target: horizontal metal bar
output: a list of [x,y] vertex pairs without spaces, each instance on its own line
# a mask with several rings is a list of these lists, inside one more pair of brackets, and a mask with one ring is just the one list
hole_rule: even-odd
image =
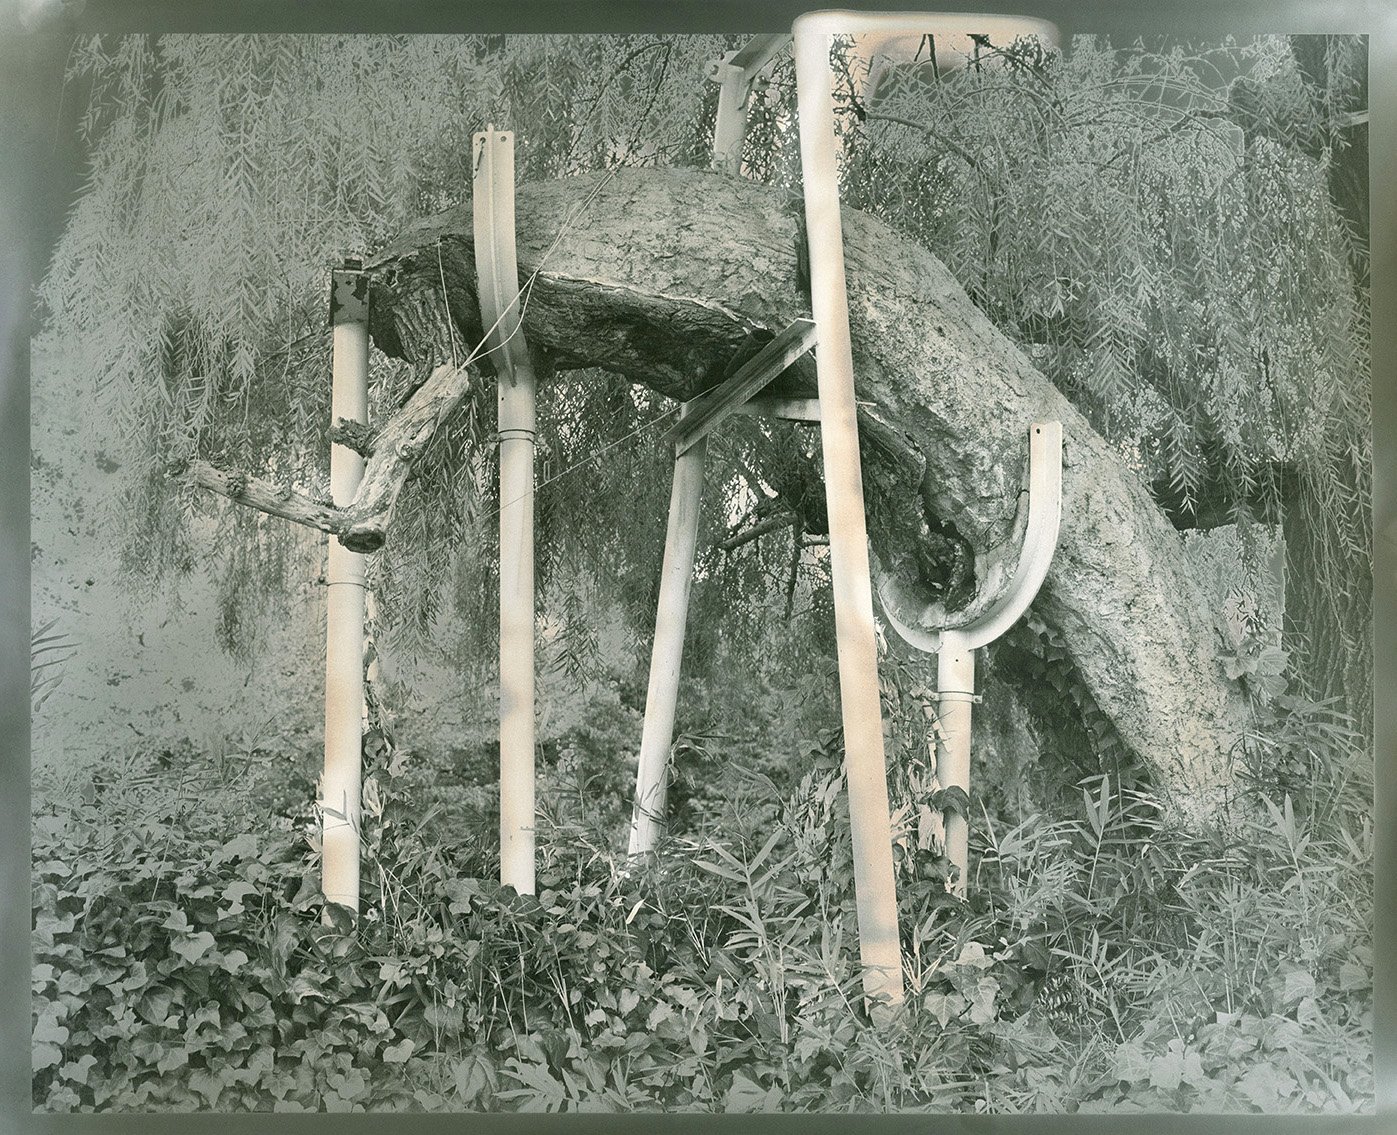
[[741,69],[749,79],[761,71],[792,39],[790,32],[753,36],[743,47],[726,59],[727,64]]
[[1049,21],[1024,16],[924,12],[866,12],[846,10],[822,10],[802,14],[793,23],[794,34],[818,34],[833,35],[927,31],[942,31],[954,28],[967,31],[1010,32],[1015,36],[1034,35],[1048,43],[1057,44],[1061,38],[1057,26]]
[[769,396],[757,396],[735,408],[734,412],[754,416],[769,416],[784,420],[816,423],[820,422],[820,406],[818,397],[804,398],[784,398]]
[[694,400],[693,407],[666,433],[664,440],[675,444],[677,454],[681,454],[766,386],[815,345],[817,328],[811,319],[796,319],[734,374],[719,386]]

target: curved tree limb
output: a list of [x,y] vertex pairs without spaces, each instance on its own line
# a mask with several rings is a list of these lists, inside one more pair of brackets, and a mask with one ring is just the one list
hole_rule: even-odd
[[[1095,700],[1149,767],[1176,815],[1191,822],[1216,811],[1231,795],[1230,752],[1249,721],[1244,696],[1223,672],[1212,615],[1177,533],[1122,458],[970,301],[936,257],[869,216],[846,210],[844,229],[852,339],[861,415],[873,550],[900,578],[902,594],[935,596],[928,547],[953,547],[974,587],[941,590],[953,609],[993,582],[995,561],[1011,546],[1029,422],[1060,419],[1066,434],[1060,550],[1034,608],[1060,633]],[[737,179],[692,171],[630,170],[521,187],[516,204],[521,280],[534,277],[522,324],[530,343],[548,349],[559,367],[601,366],[675,398],[688,399],[709,386],[751,329],[778,330],[809,311],[797,283],[797,225],[783,193]],[[470,214],[463,207],[416,224],[366,266],[373,290],[371,332],[382,350],[425,364],[445,359],[453,337],[476,341],[481,333],[473,279]],[[778,392],[807,395],[813,386],[808,370]],[[448,309],[457,327],[443,326]]]
[[285,485],[278,485],[266,480],[220,469],[205,461],[193,459],[183,468],[171,468],[171,476],[182,476],[191,483],[238,503],[338,537],[347,529],[347,518],[341,510],[331,505],[325,505]]
[[[224,471],[202,460],[190,461],[183,473],[192,483],[243,505],[334,535],[351,551],[369,554],[383,546],[394,505],[413,468],[413,464],[439,426],[471,388],[470,368],[446,364],[439,366],[374,437],[364,474],[354,498],[344,509],[320,503],[290,488],[240,473]],[[350,440],[336,434],[338,423],[330,432],[331,441],[343,443]]]

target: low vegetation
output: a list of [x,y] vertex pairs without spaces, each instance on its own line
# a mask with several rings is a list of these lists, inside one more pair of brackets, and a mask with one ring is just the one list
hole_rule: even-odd
[[613,691],[552,753],[543,778],[537,898],[498,886],[491,784],[450,782],[444,759],[408,758],[379,727],[367,734],[364,907],[358,925],[323,903],[318,884],[313,737],[214,756],[187,748],[134,752],[119,769],[42,786],[34,827],[34,1105],[42,1110],[618,1110],[1361,1111],[1372,1109],[1371,786],[1361,747],[1325,707],[1292,700],[1271,712],[1249,804],[1229,830],[1192,835],[1162,829],[1148,793],[1100,774],[1056,817],[971,798],[977,836],[968,905],[946,895],[931,770],[914,761],[895,777],[900,910],[909,1000],[890,1028],[872,1028],[860,998],[852,877],[837,733],[742,767],[689,750],[690,774],[677,789],[689,827],[643,865],[624,861],[625,777],[595,775],[624,765],[615,741],[635,713]]

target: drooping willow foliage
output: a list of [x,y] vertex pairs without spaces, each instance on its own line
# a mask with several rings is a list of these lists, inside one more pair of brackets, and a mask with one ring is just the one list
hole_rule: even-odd
[[[727,42],[715,37],[165,36],[91,39],[74,45],[68,81],[92,86],[85,129],[92,169],[41,291],[50,330],[66,339],[128,445],[131,474],[122,544],[129,577],[155,586],[167,571],[190,567],[189,521],[196,511],[215,514],[229,562],[223,576],[225,645],[242,644],[269,587],[284,578],[287,550],[300,535],[280,521],[176,491],[164,474],[170,460],[194,454],[324,491],[328,483],[329,354],[325,315],[329,268],[341,252],[369,251],[410,220],[469,199],[471,134],[492,122],[517,131],[517,175],[521,183],[613,166],[696,163],[706,154],[717,90],[702,68]],[[452,590],[474,603],[492,556],[494,392],[480,390],[439,434],[402,500],[400,533],[378,562],[381,608],[409,646],[421,645]],[[541,516],[569,513],[584,494],[593,532],[614,532],[652,546],[658,534],[635,517],[663,518],[663,509],[637,511],[615,480],[624,449],[579,470],[539,495]],[[639,425],[592,390],[605,376],[584,375],[554,404],[545,398],[544,451],[565,467]],[[391,414],[400,381],[393,364],[375,355],[370,413],[378,421]],[[565,525],[540,525],[543,579],[574,540]],[[652,431],[637,440],[637,453],[657,457]],[[660,483],[664,472],[646,467],[633,486]]]
[[952,75],[922,63],[884,72],[872,93],[851,74],[845,88],[850,112],[864,124],[848,137],[848,196],[935,249],[984,310],[1135,464],[1176,523],[1188,528],[1235,521],[1246,539],[1256,517],[1287,526],[1294,625],[1340,632],[1333,651],[1313,657],[1323,693],[1347,691],[1364,717],[1371,476],[1365,217],[1354,224],[1331,197],[1329,167],[1345,157],[1344,109],[1365,106],[1362,39],[1327,36],[1320,82],[1300,68],[1292,40],[1272,37],[1227,47],[1114,50],[1101,40],[1080,39],[1066,56],[1044,53],[1035,42],[1011,45]]
[[[1326,39],[1322,84],[1300,66],[1291,40],[1275,37],[1205,49],[1120,49],[1086,38],[1060,56],[1029,42],[988,48],[968,67],[882,66],[876,83],[847,43],[835,48],[846,199],[932,247],[979,305],[1134,463],[1179,525],[1306,516],[1303,563],[1361,648],[1368,602],[1352,563],[1369,563],[1369,452],[1363,239],[1332,202],[1325,177],[1343,142],[1337,111],[1362,98],[1362,43],[1347,36]],[[239,613],[286,571],[294,535],[283,522],[175,492],[162,472],[170,459],[194,454],[324,491],[328,467],[329,357],[324,312],[329,265],[340,252],[373,249],[409,221],[468,197],[470,134],[490,123],[516,130],[520,182],[621,165],[705,165],[717,96],[704,65],[736,37],[165,36],[91,39],[74,45],[69,81],[90,86],[91,172],[41,291],[50,329],[70,343],[127,438],[131,480],[124,561],[134,576],[152,581],[190,562],[189,524],[196,511],[216,516],[227,549],[225,638],[238,641]],[[593,586],[645,620],[652,611],[669,471],[652,423],[672,406],[596,372],[553,380],[540,400],[539,570],[557,621],[579,628]],[[394,538],[375,564],[382,611],[408,644],[424,645],[445,605],[466,610],[473,635],[455,643],[463,665],[493,636],[494,392],[484,389],[460,406],[403,495]],[[728,611],[732,644],[791,601],[802,563],[803,595],[818,585],[819,557],[800,554],[800,529],[701,558],[698,601]],[[714,464],[727,495],[707,512],[710,546],[810,450],[796,429],[742,425],[718,443]],[[780,57],[753,98],[746,174],[791,189],[799,184],[792,64]],[[373,374],[371,415],[390,414],[400,376],[381,358]]]

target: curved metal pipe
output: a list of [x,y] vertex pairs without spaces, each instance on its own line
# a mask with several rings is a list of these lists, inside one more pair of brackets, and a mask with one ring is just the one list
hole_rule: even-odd
[[908,644],[927,653],[940,653],[945,638],[953,630],[971,650],[997,639],[1025,612],[1042,585],[1054,555],[1060,527],[1062,464],[1062,429],[1060,421],[1033,422],[1029,431],[1028,517],[1018,562],[1011,580],[1000,597],[977,618],[963,627],[931,629],[910,625],[899,618],[886,590],[890,581],[888,576],[878,572],[877,591],[887,624]]

